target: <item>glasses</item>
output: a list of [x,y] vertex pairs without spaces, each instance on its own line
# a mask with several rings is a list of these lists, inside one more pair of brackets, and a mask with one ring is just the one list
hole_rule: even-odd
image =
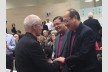
[[67,20],[65,19],[62,21],[65,23],[70,22],[68,21],[72,19],[71,18]]

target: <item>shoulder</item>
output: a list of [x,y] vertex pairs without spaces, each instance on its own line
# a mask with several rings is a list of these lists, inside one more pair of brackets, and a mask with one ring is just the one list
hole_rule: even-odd
[[93,19],[91,20],[98,21],[97,19]]
[[50,21],[49,22],[52,26],[53,23]]
[[56,37],[56,39],[58,39],[60,35],[59,33]]
[[57,42],[60,36],[60,35],[59,33],[56,37],[55,42]]
[[38,43],[37,42],[37,40],[30,35],[25,34],[20,40],[19,42],[22,42],[20,43],[24,42],[24,43],[29,45],[34,44]]
[[89,19],[88,19],[83,22],[84,23],[85,23],[89,21]]
[[7,36],[14,36],[11,34],[7,34]]
[[13,38],[15,37],[11,34],[7,34],[6,37]]
[[82,25],[82,32],[83,34],[88,33],[93,33],[93,30],[89,27],[83,24]]
[[68,28],[66,32],[68,34],[70,31]]

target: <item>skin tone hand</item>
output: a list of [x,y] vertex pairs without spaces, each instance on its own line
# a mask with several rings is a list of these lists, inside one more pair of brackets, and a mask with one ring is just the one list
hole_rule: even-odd
[[10,48],[9,47],[6,43],[6,48]]
[[55,61],[59,61],[57,62],[65,63],[65,58],[63,57],[59,57],[54,60]]
[[50,59],[48,59],[48,63],[52,63],[53,61]]

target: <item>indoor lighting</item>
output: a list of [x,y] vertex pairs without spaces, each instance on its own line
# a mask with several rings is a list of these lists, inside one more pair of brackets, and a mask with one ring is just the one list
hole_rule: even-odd
[[[92,2],[94,0],[85,0],[85,2]],[[96,0],[96,2],[98,1],[100,0]]]

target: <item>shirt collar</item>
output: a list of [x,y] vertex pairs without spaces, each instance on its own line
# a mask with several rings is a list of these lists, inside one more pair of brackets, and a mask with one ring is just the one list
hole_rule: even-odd
[[82,23],[81,21],[79,25],[73,32],[77,32],[79,29]]
[[59,34],[61,35],[59,36],[62,36],[66,33],[67,29]]
[[36,39],[37,42],[37,37],[36,37],[29,32],[27,32],[25,33],[30,35],[35,39]]

